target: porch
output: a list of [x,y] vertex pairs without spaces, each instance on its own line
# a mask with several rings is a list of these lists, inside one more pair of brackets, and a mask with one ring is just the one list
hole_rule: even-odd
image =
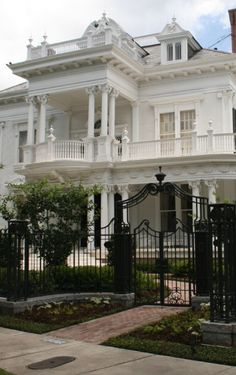
[[58,140],[51,134],[48,138],[48,142],[44,142],[39,144],[24,147],[24,163],[26,164],[47,162],[59,160],[73,160],[89,162],[104,161],[122,162],[125,161],[135,161],[149,159],[202,155],[231,154],[235,153],[236,149],[235,144],[236,134],[230,133],[213,134],[213,132],[206,135],[196,135],[194,131],[190,137],[167,139],[148,141],[130,142],[127,133],[124,134],[121,142],[115,140],[108,136],[92,138],[85,138],[81,140]]

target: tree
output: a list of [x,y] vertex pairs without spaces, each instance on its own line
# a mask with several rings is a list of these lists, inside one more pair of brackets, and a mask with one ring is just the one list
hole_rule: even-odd
[[30,232],[34,235],[34,241],[36,241],[36,248],[45,259],[47,264],[54,265],[63,264],[72,251],[72,242],[75,237],[84,237],[93,223],[87,223],[86,229],[82,227],[81,223],[87,212],[95,209],[94,204],[89,197],[93,194],[100,192],[100,188],[96,186],[89,188],[81,185],[76,186],[71,183],[57,184],[50,184],[46,179],[39,182],[27,183],[19,185],[9,185],[10,193],[6,196],[2,196],[0,202],[0,211],[4,219],[8,221],[12,219],[24,220],[28,220]]

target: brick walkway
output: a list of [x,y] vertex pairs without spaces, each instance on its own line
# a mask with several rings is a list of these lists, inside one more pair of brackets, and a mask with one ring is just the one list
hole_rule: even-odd
[[166,316],[172,315],[185,310],[187,308],[173,307],[149,306],[141,306],[128,310],[80,324],[58,330],[50,333],[50,336],[54,336],[60,338],[72,339],[97,344],[101,343],[111,337],[117,336],[121,334],[126,333],[136,328],[149,323],[157,321]]

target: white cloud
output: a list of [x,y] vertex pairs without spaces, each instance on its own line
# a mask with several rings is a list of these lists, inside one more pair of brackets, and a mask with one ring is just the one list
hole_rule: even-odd
[[48,33],[48,41],[53,42],[71,39],[80,37],[89,23],[96,19],[100,18],[103,11],[107,12],[108,17],[114,18],[127,32],[134,36],[161,31],[164,26],[175,15],[182,27],[189,30],[197,37],[198,32],[207,30],[207,25],[206,18],[216,19],[222,29],[229,27],[228,13],[228,9],[235,7],[235,0],[170,0],[166,1],[160,0],[88,0],[59,0],[55,1],[45,0],[38,1],[34,0],[0,0],[0,7],[1,20],[0,27],[1,43],[0,66],[0,89],[11,85],[18,82],[16,78],[12,77],[10,71],[4,65],[10,61],[15,62],[24,60],[26,56],[26,46],[28,38],[32,34],[35,44],[41,43],[44,32]]

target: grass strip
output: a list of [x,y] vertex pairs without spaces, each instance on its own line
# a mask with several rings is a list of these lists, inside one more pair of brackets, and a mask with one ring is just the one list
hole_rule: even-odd
[[121,337],[111,338],[102,344],[104,345],[116,347],[125,349],[134,350],[142,352],[146,352],[154,354],[164,355],[174,357],[194,360],[213,363],[228,365],[232,366],[236,366],[236,348],[230,348],[211,346],[206,346],[202,345],[197,347],[196,352],[192,354],[191,346],[174,342],[153,340],[147,339],[137,339],[137,337],[132,337],[131,335],[119,336]]
[[15,375],[13,374],[8,372],[2,369],[0,369],[0,375]]
[[58,329],[65,326],[65,324],[61,325],[57,324],[57,325],[43,323],[35,322],[14,317],[15,316],[4,315],[0,315],[0,326],[6,328],[18,330],[28,332],[39,334],[45,333],[54,330]]

